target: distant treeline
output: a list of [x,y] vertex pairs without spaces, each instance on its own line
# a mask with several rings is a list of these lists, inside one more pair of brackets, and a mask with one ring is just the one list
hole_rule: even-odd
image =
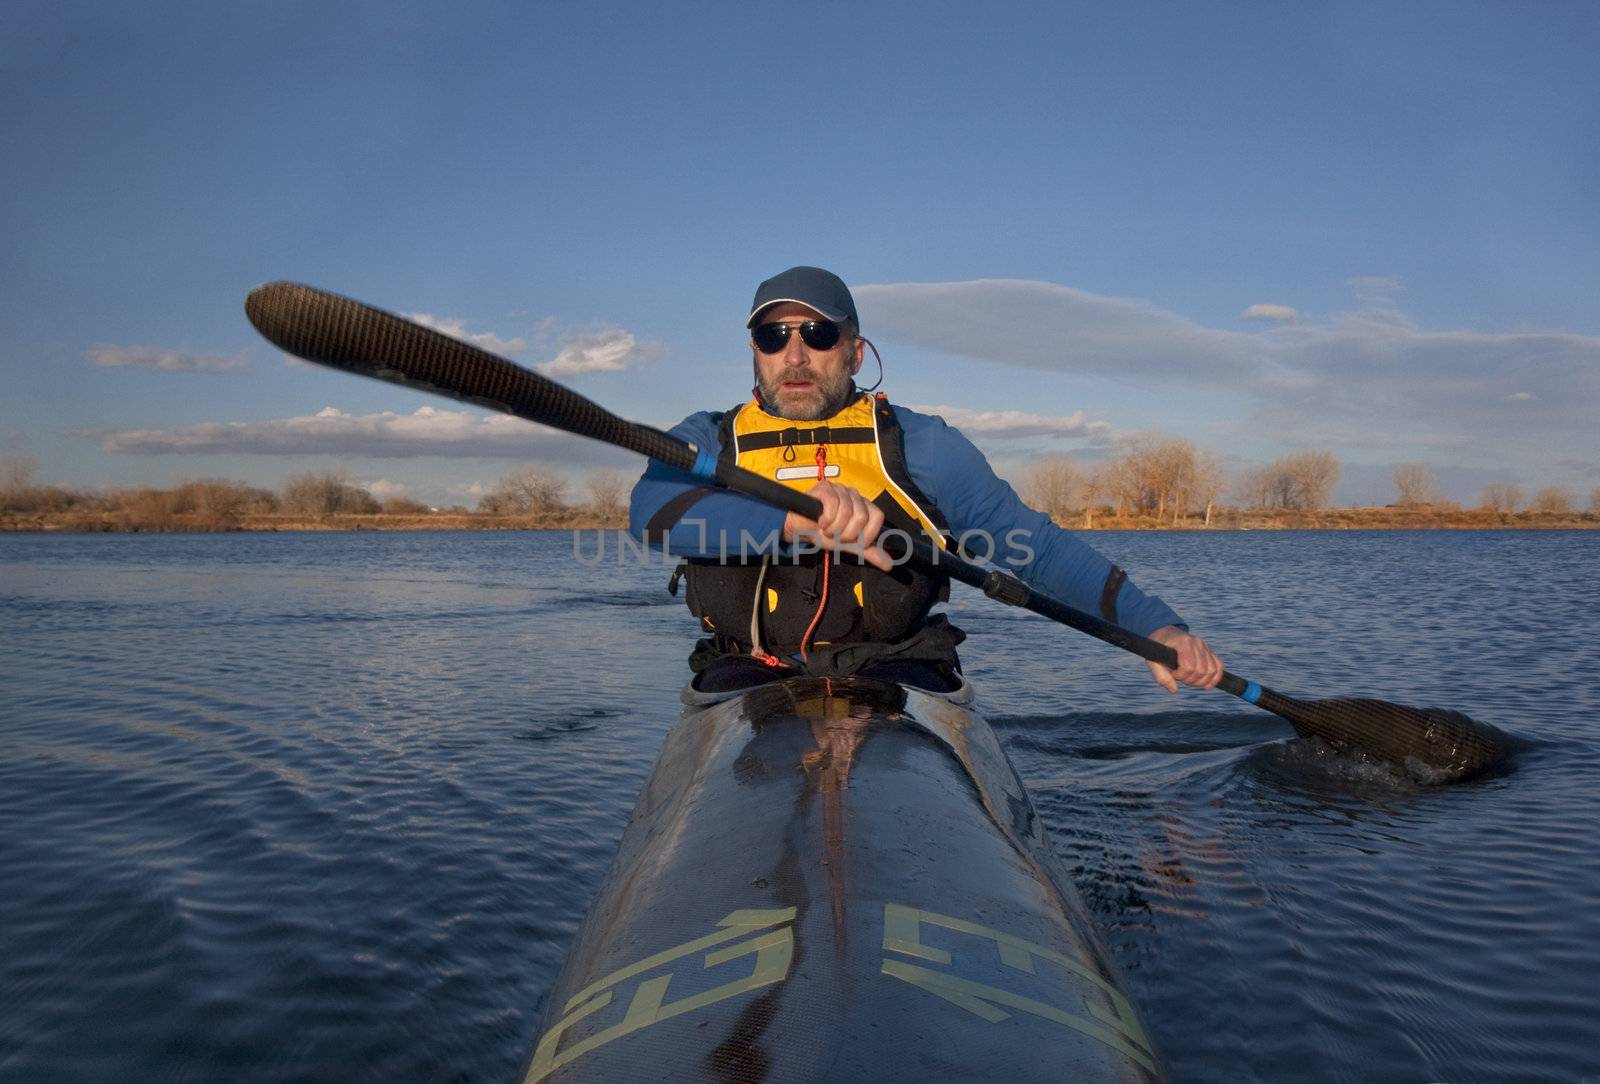
[[[1229,526],[1275,522],[1285,525],[1312,525],[1330,509],[1331,494],[1343,471],[1340,462],[1330,451],[1307,451],[1228,475],[1221,456],[1185,440],[1148,437],[1125,444],[1122,453],[1090,469],[1065,456],[1046,456],[1027,471],[1020,488],[1024,500],[1059,522],[1092,529],[1111,519],[1118,526]],[[1530,523],[1571,518],[1576,526],[1600,516],[1600,487],[1589,493],[1587,515],[1579,512],[1574,494],[1559,487],[1541,488],[1527,500],[1517,484],[1486,485],[1475,509],[1441,499],[1427,463],[1407,463],[1394,470],[1395,501],[1383,509],[1347,510],[1364,512],[1367,519],[1386,518],[1417,525],[1489,526],[1510,524],[1517,516]]]
[[291,475],[277,491],[219,478],[187,479],[168,489],[137,487],[96,492],[33,484],[34,462],[18,456],[0,460],[0,528],[37,529],[158,531],[211,531],[405,525],[409,527],[619,527],[625,525],[629,479],[614,471],[594,471],[585,481],[588,500],[569,501],[565,479],[541,468],[526,468],[507,475],[471,509],[463,505],[431,506],[406,497],[377,498],[341,470]]
[[[1019,486],[1025,501],[1064,525],[1079,528],[1288,528],[1600,526],[1600,487],[1590,493],[1585,513],[1568,490],[1547,487],[1526,498],[1516,484],[1489,485],[1474,509],[1439,498],[1427,464],[1405,464],[1395,470],[1396,501],[1382,509],[1333,509],[1328,502],[1342,468],[1330,451],[1303,452],[1228,476],[1219,455],[1182,440],[1150,438],[1125,445],[1123,453],[1090,469],[1065,456],[1045,457],[1028,470]],[[625,526],[630,478],[616,471],[600,470],[585,477],[582,494],[571,494],[566,479],[552,470],[529,466],[505,475],[471,507],[433,507],[406,497],[377,498],[340,470],[293,475],[276,491],[216,477],[184,480],[169,489],[133,488],[94,492],[34,484],[35,462],[25,457],[0,457],[0,530],[197,531],[296,529],[372,529],[609,528]]]

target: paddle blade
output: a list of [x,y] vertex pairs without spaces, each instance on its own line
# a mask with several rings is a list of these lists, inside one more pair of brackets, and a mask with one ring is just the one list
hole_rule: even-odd
[[356,374],[429,391],[635,451],[681,469],[691,469],[696,455],[686,444],[656,430],[623,419],[587,399],[508,360],[434,330],[345,297],[296,283],[276,282],[254,288],[245,301],[246,314],[258,331],[281,349],[303,359]]
[[1511,751],[1506,734],[1455,711],[1433,708],[1419,709],[1374,699],[1338,698],[1301,701],[1264,689],[1257,705],[1288,719],[1299,734],[1321,738],[1333,745],[1355,748],[1406,767],[1427,782],[1452,782],[1479,775],[1503,763]]

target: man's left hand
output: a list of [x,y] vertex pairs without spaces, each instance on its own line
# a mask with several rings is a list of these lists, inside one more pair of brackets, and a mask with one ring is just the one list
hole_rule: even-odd
[[1150,633],[1149,638],[1173,649],[1179,658],[1176,670],[1147,660],[1147,665],[1156,681],[1170,692],[1177,692],[1179,682],[1198,688],[1211,688],[1217,685],[1225,669],[1223,662],[1215,655],[1203,639],[1192,635],[1175,626],[1169,625]]

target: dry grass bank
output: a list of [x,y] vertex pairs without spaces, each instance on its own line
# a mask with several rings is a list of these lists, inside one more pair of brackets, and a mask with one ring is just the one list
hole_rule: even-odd
[[626,527],[624,519],[607,520],[581,513],[546,516],[473,513],[368,514],[348,513],[309,515],[275,513],[243,513],[232,515],[193,513],[138,515],[117,511],[91,510],[87,511],[13,513],[0,514],[0,531],[64,533],[134,532],[139,533],[201,533],[243,531],[401,531],[601,529]]
[[[578,508],[545,515],[466,512],[289,514],[277,512],[202,513],[93,509],[0,513],[0,531],[83,533],[118,532],[517,530],[618,529],[627,526],[623,516],[602,517]],[[1157,523],[1154,518],[1097,513],[1089,530],[1288,530],[1501,529],[1600,529],[1600,517],[1593,513],[1496,512],[1486,509],[1383,508],[1331,509],[1317,512],[1217,509],[1209,529],[1198,516]],[[1074,531],[1086,531],[1081,514],[1058,521]]]
[[[1317,512],[1227,508],[1215,510],[1209,529],[1199,516],[1158,523],[1153,517],[1095,514],[1092,530],[1306,530],[1547,529],[1600,529],[1600,517],[1593,513],[1497,512],[1486,508],[1454,509],[1379,507],[1371,508],[1328,509]],[[1085,530],[1081,515],[1058,521],[1077,531]]]

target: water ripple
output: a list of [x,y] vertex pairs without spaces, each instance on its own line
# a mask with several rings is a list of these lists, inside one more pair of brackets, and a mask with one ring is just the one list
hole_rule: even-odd
[[[575,567],[567,535],[3,537],[0,608],[8,643],[0,662],[0,930],[0,1079],[474,1080],[507,1078],[525,1052],[544,996],[672,718],[695,622],[664,590],[665,567]],[[1162,694],[1136,660],[970,593],[951,601],[968,672],[1178,1079],[1189,1081],[1569,1081],[1600,1076],[1593,975],[1600,971],[1600,870],[1592,835],[1600,816],[1600,708],[1577,637],[1548,632],[1586,627],[1598,538],[1583,533],[1097,534],[1095,544],[1178,607],[1238,671],[1298,695],[1359,695],[1457,708],[1525,738],[1514,772],[1439,789],[1293,738],[1288,725],[1222,694]],[[1532,567],[1546,588],[1532,599],[1520,571]]]

